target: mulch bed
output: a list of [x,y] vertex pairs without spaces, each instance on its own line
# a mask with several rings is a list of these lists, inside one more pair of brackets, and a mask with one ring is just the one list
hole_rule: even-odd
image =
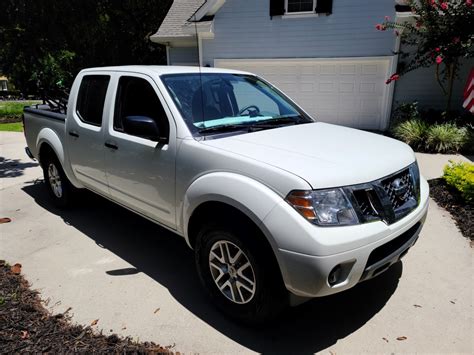
[[44,306],[37,292],[30,289],[27,281],[20,274],[22,265],[18,264],[11,266],[0,260],[0,353],[28,352],[33,353],[67,353],[71,352],[92,353],[127,353],[150,354],[168,354],[172,353],[169,349],[151,342],[138,343],[129,338],[123,338],[114,334],[106,336],[94,330],[89,326],[72,325],[67,311],[61,314],[52,315]]
[[430,190],[430,196],[435,200],[437,204],[444,208],[449,212],[464,236],[474,242],[474,206],[467,204],[460,194],[457,190],[447,185],[443,178],[429,180]]
[[6,116],[0,116],[0,123],[12,123],[21,122],[22,120],[22,116],[20,115],[10,115]]

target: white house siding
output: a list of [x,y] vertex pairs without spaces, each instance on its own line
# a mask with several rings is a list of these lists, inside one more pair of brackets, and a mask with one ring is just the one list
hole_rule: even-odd
[[[435,77],[435,66],[428,68],[418,69],[403,76],[396,82],[393,105],[395,107],[403,103],[410,103],[416,101],[419,103],[419,107],[423,109],[445,109],[445,99]],[[455,81],[452,100],[452,104],[451,108],[457,110],[462,110],[463,91],[469,71],[474,65],[474,60],[464,61],[460,71],[459,78]]]
[[223,6],[216,15],[214,21],[215,39],[206,39],[202,40],[203,64],[213,66],[215,58],[225,59],[252,58],[310,58],[353,57],[384,56],[392,55],[395,39],[391,31],[382,32],[375,30],[375,23],[383,21],[385,15],[394,17],[394,0],[361,1],[347,0],[338,0],[334,2],[332,15],[306,18],[283,18],[277,15],[270,20],[269,13],[269,0],[227,0]]
[[168,47],[168,56],[169,60],[168,65],[196,65],[199,61],[199,56],[198,52],[197,47]]

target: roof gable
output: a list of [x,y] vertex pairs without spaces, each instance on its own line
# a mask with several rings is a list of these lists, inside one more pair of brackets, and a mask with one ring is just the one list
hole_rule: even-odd
[[156,33],[149,38],[154,42],[164,43],[176,40],[191,39],[196,36],[195,32],[190,30],[191,25],[196,23],[200,24],[194,29],[200,32],[212,32],[212,21],[214,15],[220,8],[224,4],[225,0],[174,0],[174,1],[160,27]]
[[174,1],[168,13],[156,33],[150,37],[153,42],[159,42],[163,40],[182,37],[193,37],[189,32],[183,30],[183,27],[196,12],[207,0],[174,0]]

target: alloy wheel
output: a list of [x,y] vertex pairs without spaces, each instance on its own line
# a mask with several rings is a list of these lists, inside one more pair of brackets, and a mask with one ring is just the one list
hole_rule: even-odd
[[234,303],[243,304],[250,302],[254,296],[256,291],[256,279],[254,270],[249,259],[242,250],[238,246],[231,242],[226,240],[221,240],[214,243],[209,252],[209,265],[212,277],[215,283],[224,296]]
[[57,198],[61,198],[63,194],[62,184],[60,175],[58,170],[54,164],[50,163],[48,167],[48,175],[49,183],[51,187],[54,194]]

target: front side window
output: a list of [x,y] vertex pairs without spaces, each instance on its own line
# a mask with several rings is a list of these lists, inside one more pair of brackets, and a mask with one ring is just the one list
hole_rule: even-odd
[[115,109],[113,126],[115,130],[132,135],[142,136],[146,136],[146,131],[139,135],[134,132],[127,130],[126,117],[145,117],[150,118],[154,121],[160,132],[160,136],[167,137],[169,134],[169,122],[165,111],[155,91],[149,82],[143,78],[128,76],[122,76],[119,80],[115,105]]
[[104,106],[105,99],[110,78],[108,75],[87,75],[83,77],[80,87],[77,100],[76,113],[83,122],[97,126],[101,126]]
[[307,122],[313,122],[299,108],[274,88],[257,77],[249,75],[218,73],[190,73],[188,74],[169,74],[161,77],[169,93],[189,128],[193,134],[201,134],[223,127],[233,129],[262,128],[275,124],[293,124]]
[[315,5],[316,0],[286,0],[286,12],[289,13],[314,12],[316,3]]

